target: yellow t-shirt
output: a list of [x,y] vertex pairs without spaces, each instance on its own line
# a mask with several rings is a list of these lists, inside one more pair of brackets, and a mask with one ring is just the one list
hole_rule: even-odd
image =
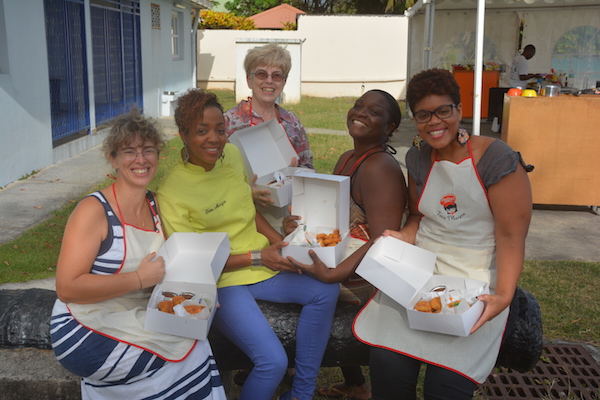
[[[234,145],[227,143],[223,151],[224,157],[219,160],[211,171],[207,171],[202,167],[181,161],[174,167],[161,184],[157,192],[157,198],[166,234],[170,236],[173,232],[226,232],[229,238],[232,255],[242,254],[267,247],[270,243],[266,237],[258,232],[255,220],[256,212],[248,179],[240,152]],[[223,272],[218,281],[218,287],[253,284],[268,279],[278,273],[265,267],[253,267],[249,266],[232,272]]]

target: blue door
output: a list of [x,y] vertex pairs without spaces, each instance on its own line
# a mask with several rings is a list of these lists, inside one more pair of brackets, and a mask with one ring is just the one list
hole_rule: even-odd
[[[93,71],[88,71],[86,53],[85,4],[84,0],[44,0],[49,71],[52,135],[54,145],[58,145],[71,136],[80,133],[89,133],[90,125],[90,101],[94,101],[96,113],[96,126],[106,122],[118,115],[128,111],[133,106],[143,108],[141,62],[140,25],[140,9],[139,0],[90,0],[93,65]],[[93,73],[94,99],[90,99],[88,81],[88,73]]]
[[132,106],[143,107],[142,88],[139,1],[121,0],[112,1],[92,1],[91,8],[92,30],[94,92],[95,96],[96,119],[97,125],[105,122],[120,114],[127,112]]
[[90,127],[87,65],[86,56],[84,14],[84,0],[45,0],[44,2],[49,73],[52,137],[54,145],[58,140],[83,131],[87,133]]

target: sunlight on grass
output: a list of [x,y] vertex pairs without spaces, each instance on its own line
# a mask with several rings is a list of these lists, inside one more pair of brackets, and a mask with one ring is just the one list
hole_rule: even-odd
[[600,303],[597,297],[597,291],[600,280],[600,263],[568,261],[526,261],[519,285],[531,292],[539,301],[541,310],[545,338],[549,340],[559,339],[590,343],[599,346],[600,342]]

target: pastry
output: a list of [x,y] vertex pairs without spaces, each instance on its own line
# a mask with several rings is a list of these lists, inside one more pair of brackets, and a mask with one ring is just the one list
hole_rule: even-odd
[[205,307],[198,305],[185,305],[184,307],[187,312],[191,314],[196,314],[203,310]]
[[431,313],[432,311],[431,303],[430,302],[425,300],[420,300],[422,301],[417,302],[414,308],[418,311],[423,312]]
[[173,303],[171,300],[166,300],[158,303],[158,310],[164,312],[172,314],[174,314]]

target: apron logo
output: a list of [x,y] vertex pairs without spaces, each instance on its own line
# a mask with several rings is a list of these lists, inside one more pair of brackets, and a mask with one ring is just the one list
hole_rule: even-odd
[[445,194],[440,201],[440,203],[444,208],[449,215],[453,215],[458,211],[457,209],[456,200],[456,196],[452,194]]

